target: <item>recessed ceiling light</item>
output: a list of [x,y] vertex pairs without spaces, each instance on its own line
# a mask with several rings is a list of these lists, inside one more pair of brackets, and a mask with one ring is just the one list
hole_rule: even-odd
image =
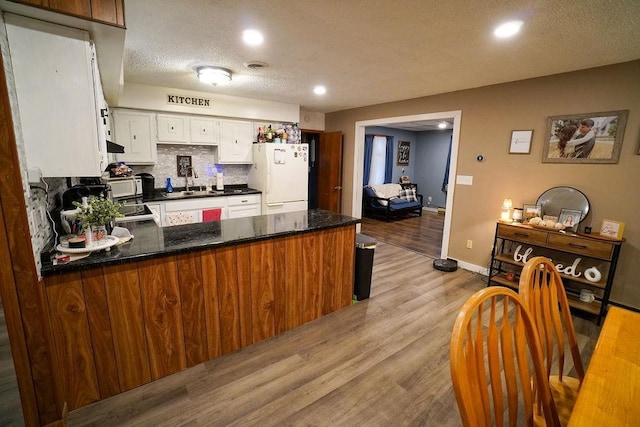
[[515,20],[517,21],[510,21],[502,24],[495,28],[494,33],[495,36],[501,38],[507,38],[513,36],[519,32],[523,24],[523,21]]
[[326,93],[326,89],[325,86],[319,85],[314,87],[314,92],[317,95],[322,95]]
[[447,123],[446,122],[442,122],[438,124],[438,128],[443,129],[445,129],[447,127]]
[[264,38],[262,34],[258,30],[251,29],[243,31],[243,40],[247,45],[256,46],[261,45],[263,42]]
[[223,68],[217,67],[208,67],[199,67],[197,70],[198,77],[202,82],[214,85],[221,85],[226,84],[230,82],[232,78],[232,73],[228,70]]

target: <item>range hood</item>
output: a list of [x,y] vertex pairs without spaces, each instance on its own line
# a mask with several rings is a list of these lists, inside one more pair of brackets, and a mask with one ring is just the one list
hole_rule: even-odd
[[107,140],[106,142],[107,144],[107,153],[125,153],[124,146],[117,144]]

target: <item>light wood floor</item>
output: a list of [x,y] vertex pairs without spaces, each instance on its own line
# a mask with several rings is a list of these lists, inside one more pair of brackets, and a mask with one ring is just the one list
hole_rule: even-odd
[[[449,274],[432,269],[431,259],[398,246],[379,242],[375,251],[371,298],[283,334],[95,404],[70,412],[69,426],[101,425],[207,426],[459,426],[460,421],[450,380],[448,357],[450,334],[457,311],[471,294],[485,286],[485,277],[460,269]],[[582,355],[587,366],[599,329],[594,323],[575,319]]]
[[444,221],[445,216],[429,211],[423,211],[423,216],[411,216],[406,218],[388,221],[368,218],[362,218],[361,227],[361,233],[372,237],[379,241],[381,241],[415,251],[433,258],[440,258],[443,233]]

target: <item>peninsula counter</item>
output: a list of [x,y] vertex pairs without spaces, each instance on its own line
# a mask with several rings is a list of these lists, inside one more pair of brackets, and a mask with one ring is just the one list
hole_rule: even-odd
[[304,211],[161,228],[150,222],[124,224],[134,236],[133,240],[108,252],[93,253],[88,257],[68,264],[43,266],[45,309],[48,313],[50,331],[44,332],[52,341],[65,402],[71,410],[117,394],[284,332],[351,304],[355,253],[355,229],[358,219],[322,210]]

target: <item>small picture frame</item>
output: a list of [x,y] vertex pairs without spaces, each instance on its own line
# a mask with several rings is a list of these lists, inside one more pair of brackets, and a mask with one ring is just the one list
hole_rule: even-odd
[[192,167],[192,156],[178,155],[177,158],[177,173],[178,177],[185,177],[190,176],[190,170]]
[[527,222],[532,218],[536,217],[540,217],[542,209],[540,204],[524,204],[523,207],[523,222]]
[[607,219],[603,219],[602,225],[600,231],[600,235],[613,239],[622,240],[625,223],[617,221]]
[[582,211],[578,210],[566,209],[562,208],[560,214],[558,221],[565,227],[565,230],[573,232],[577,232],[578,226],[582,215]]
[[401,177],[401,183],[404,184],[410,184],[411,182],[410,178],[408,176],[404,175],[402,176]]
[[530,152],[533,130],[513,130],[511,136],[510,146],[509,151],[510,154],[529,154]]

